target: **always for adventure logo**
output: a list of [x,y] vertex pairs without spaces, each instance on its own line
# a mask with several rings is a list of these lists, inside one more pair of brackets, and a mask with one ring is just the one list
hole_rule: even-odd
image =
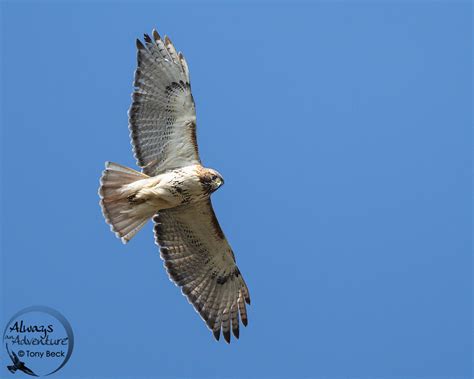
[[19,371],[32,376],[45,376],[53,374],[62,368],[68,362],[73,350],[74,340],[72,328],[66,318],[56,310],[45,306],[32,306],[17,312],[6,325],[3,335],[3,343],[9,358],[7,369],[13,374]]

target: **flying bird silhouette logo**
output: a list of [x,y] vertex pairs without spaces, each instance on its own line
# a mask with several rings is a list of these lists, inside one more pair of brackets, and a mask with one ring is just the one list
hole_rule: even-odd
[[6,348],[9,356],[13,363],[13,365],[8,365],[7,367],[9,371],[13,374],[18,370],[19,370],[29,375],[34,376],[38,376],[31,369],[26,366],[24,362],[20,361],[20,360],[17,355],[13,350],[11,353],[8,347],[8,344],[6,344]]

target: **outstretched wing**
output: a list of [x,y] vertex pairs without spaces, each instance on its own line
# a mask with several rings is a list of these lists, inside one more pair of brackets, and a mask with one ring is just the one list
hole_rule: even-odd
[[194,102],[191,91],[188,67],[183,55],[177,52],[167,36],[163,41],[157,32],[153,30],[152,37],[144,35],[145,45],[137,39],[137,61],[138,66],[135,73],[133,99],[129,112],[129,129],[134,152],[138,164],[147,175],[153,176],[168,170],[199,163],[199,159],[196,136],[196,118]]
[[7,343],[6,345],[6,349],[9,356],[13,363],[16,365],[20,363],[20,361],[15,352],[10,352],[8,345]]
[[32,376],[38,376],[38,375],[34,373],[31,369],[25,366],[24,365],[21,369],[22,372],[23,370],[23,372]]
[[219,225],[209,199],[201,202],[193,203],[174,208],[161,211],[154,217],[155,227],[155,238],[160,247],[160,254],[170,277],[178,286],[182,287],[182,291],[213,332],[216,339],[219,340],[221,328],[226,341],[230,342],[230,330],[231,326],[235,338],[239,338],[239,317],[244,325],[247,326],[247,315],[245,303],[250,304],[249,291],[236,265],[234,255]]

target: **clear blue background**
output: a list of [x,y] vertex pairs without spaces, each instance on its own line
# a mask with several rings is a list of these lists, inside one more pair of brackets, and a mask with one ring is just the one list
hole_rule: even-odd
[[[4,322],[21,308],[40,303],[56,308],[70,320],[76,335],[74,356],[56,378],[279,377],[360,378],[471,377],[472,347],[471,266],[472,78],[472,11],[470,2],[289,3],[284,4],[133,2],[31,3],[12,1],[2,3],[2,297]],[[170,37],[189,62],[198,115],[198,137],[203,163],[222,172],[227,184],[213,196],[217,214],[233,248],[252,295],[249,324],[236,343],[217,342],[175,286],[168,280],[153,240],[151,223],[126,247],[115,238],[103,220],[98,203],[97,188],[104,161],[110,160],[135,167],[128,138],[127,117],[135,62],[135,38],[155,28]],[[1,377],[11,377],[1,362]]]

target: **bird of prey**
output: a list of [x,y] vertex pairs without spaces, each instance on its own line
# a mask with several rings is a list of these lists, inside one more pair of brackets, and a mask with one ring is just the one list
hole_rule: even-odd
[[100,181],[100,203],[104,217],[114,233],[126,244],[151,217],[154,224],[155,241],[160,246],[160,254],[170,278],[177,284],[218,340],[222,331],[225,340],[230,344],[231,337],[230,328],[235,337],[239,338],[239,318],[243,325],[247,325],[246,303],[250,304],[249,291],[237,266],[233,252],[218,222],[211,203],[210,195],[225,183],[221,174],[213,169],[203,167],[198,153],[195,105],[191,90],[188,66],[182,53],[178,53],[168,37],[161,38],[157,31],[153,29],[152,36],[144,34],[144,43],[137,39],[137,60],[131,106],[129,110],[129,128],[134,154],[141,172],[108,161]]
[[8,365],[7,368],[11,373],[15,373],[18,369],[19,370],[29,375],[34,376],[38,376],[30,369],[26,366],[25,366],[24,362],[20,361],[17,355],[14,351],[10,352],[8,345],[9,344],[6,344],[6,348],[9,356],[13,363],[13,365]]

